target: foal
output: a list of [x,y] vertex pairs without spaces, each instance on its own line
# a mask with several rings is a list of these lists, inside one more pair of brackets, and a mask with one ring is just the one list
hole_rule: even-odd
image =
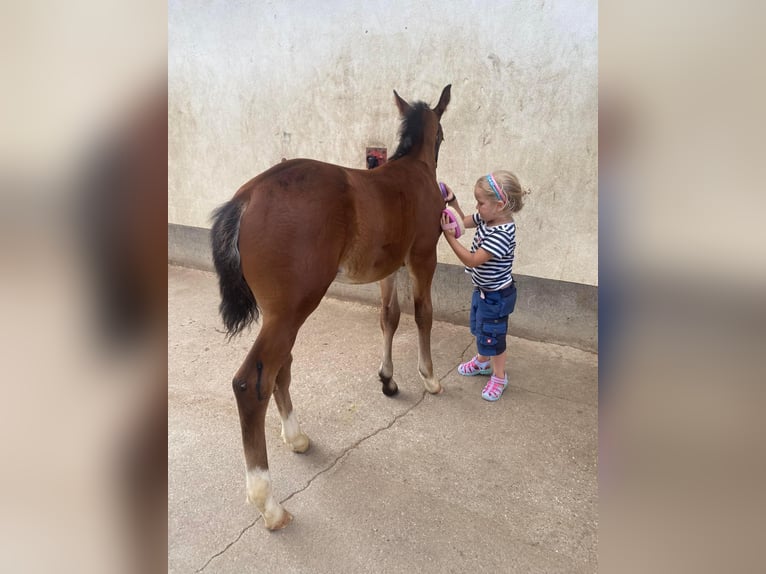
[[415,318],[419,335],[419,371],[427,391],[434,394],[443,390],[433,374],[430,344],[432,321],[431,284],[436,265],[436,246],[440,233],[440,213],[444,206],[436,179],[437,154],[443,138],[440,120],[451,98],[448,84],[434,110],[421,101],[410,106],[394,90],[395,102],[402,117],[399,146],[387,164],[372,170],[351,169],[307,159],[285,160],[241,186],[232,199],[214,212],[211,235],[212,251],[222,299],[219,309],[230,338],[261,317],[264,321],[255,342],[231,383],[238,404],[246,466],[247,499],[259,509],[269,530],[284,528],[293,517],[273,498],[263,425],[269,400],[273,393],[282,421],[282,439],[294,452],[305,452],[309,446],[309,438],[301,431],[290,397],[292,350],[299,328],[319,304],[333,279],[354,283],[380,282],[382,301],[380,320],[384,337],[383,358],[378,372],[384,394],[391,396],[399,390],[393,378],[391,347],[400,314],[394,273],[405,264],[412,278]]

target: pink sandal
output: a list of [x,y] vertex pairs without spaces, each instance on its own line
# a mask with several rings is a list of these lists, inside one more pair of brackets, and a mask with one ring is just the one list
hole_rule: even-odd
[[482,398],[488,401],[497,401],[502,395],[508,383],[507,374],[503,380],[493,375],[492,376],[482,391]]
[[478,356],[475,356],[467,362],[460,364],[457,369],[460,374],[466,376],[483,375],[487,375],[492,373],[491,361],[487,361],[483,366],[478,360]]

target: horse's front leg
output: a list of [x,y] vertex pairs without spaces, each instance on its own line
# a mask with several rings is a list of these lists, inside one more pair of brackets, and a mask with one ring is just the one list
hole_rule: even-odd
[[428,256],[423,258],[409,259],[408,268],[412,281],[415,319],[418,330],[419,342],[419,355],[418,370],[427,391],[433,394],[441,393],[443,389],[439,382],[434,378],[431,350],[431,332],[433,320],[433,311],[431,297],[431,285],[436,266],[436,254],[435,250]]
[[392,345],[393,336],[398,326],[400,318],[400,312],[396,284],[396,273],[395,273],[380,281],[381,297],[382,302],[380,316],[380,324],[383,335],[383,358],[378,372],[382,385],[383,393],[388,396],[394,396],[398,391],[398,387],[393,378]]

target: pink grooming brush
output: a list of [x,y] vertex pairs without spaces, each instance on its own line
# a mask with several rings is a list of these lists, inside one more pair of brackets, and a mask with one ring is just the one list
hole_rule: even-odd
[[441,225],[443,230],[450,229],[455,229],[455,237],[459,238],[464,232],[463,222],[457,213],[452,208],[448,207],[441,212],[447,215],[451,223]]

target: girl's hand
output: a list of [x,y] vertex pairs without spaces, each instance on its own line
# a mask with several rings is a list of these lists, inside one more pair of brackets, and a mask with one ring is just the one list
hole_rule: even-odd
[[441,217],[441,226],[443,233],[447,236],[451,236],[454,238],[456,235],[456,224],[452,223],[450,219],[447,215],[443,213]]
[[445,204],[449,204],[456,201],[456,197],[451,189],[447,184],[443,182],[439,182],[439,186],[443,186],[443,197]]

